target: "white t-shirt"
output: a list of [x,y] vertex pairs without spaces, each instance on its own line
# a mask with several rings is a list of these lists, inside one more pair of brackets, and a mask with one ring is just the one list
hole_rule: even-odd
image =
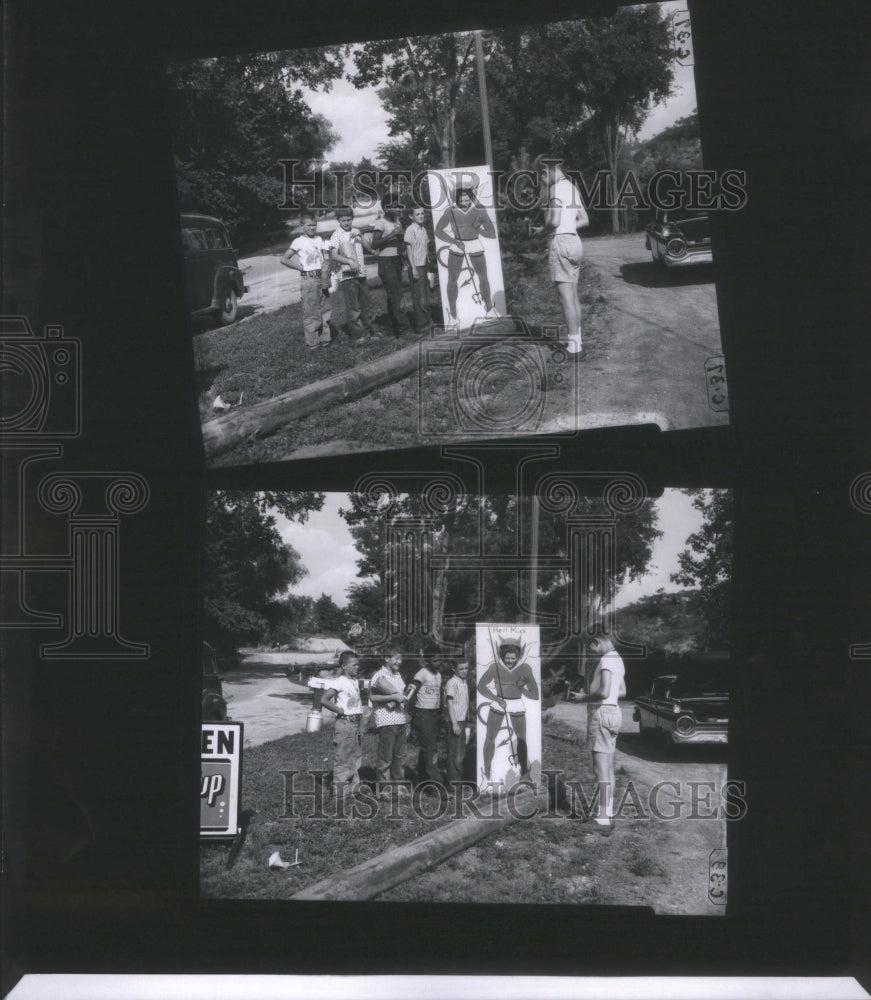
[[416,707],[423,709],[438,709],[440,702],[441,680],[440,675],[423,666],[414,676],[413,680],[420,684],[416,697]]
[[609,694],[602,702],[592,703],[596,705],[601,704],[617,705],[620,692],[625,676],[625,667],[622,659],[615,650],[610,650],[602,656],[594,672],[592,683],[592,687],[597,688],[602,670],[608,670],[611,674],[611,685]]
[[362,709],[358,680],[342,675],[329,681],[327,685],[328,689],[336,692],[335,704],[349,715],[360,715]]
[[560,218],[554,234],[570,234],[577,235],[577,211],[583,204],[581,196],[576,187],[569,178],[562,177],[550,186],[549,195],[549,203],[558,202],[560,207]]
[[324,258],[325,245],[320,236],[312,237],[303,235],[294,239],[289,248],[297,253],[303,270],[308,271],[320,271]]

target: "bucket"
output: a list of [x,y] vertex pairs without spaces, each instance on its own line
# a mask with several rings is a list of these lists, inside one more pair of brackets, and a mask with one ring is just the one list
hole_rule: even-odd
[[307,717],[305,731],[310,733],[320,731],[322,722],[322,715],[320,711],[316,710],[311,710]]

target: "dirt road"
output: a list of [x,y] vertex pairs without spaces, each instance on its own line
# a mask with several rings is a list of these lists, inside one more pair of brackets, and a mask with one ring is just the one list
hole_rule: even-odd
[[601,283],[599,290],[605,301],[597,305],[585,330],[588,358],[583,364],[580,413],[637,410],[658,415],[663,430],[728,424],[728,414],[711,409],[706,388],[705,360],[721,354],[716,292],[711,269],[702,265],[670,273],[653,264],[641,233],[622,236],[593,238],[584,241],[584,258],[595,267]]

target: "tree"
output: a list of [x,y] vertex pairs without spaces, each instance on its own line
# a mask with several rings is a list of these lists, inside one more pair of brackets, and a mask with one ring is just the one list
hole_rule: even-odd
[[311,510],[319,510],[323,503],[323,494],[301,491],[284,493],[231,491],[213,491],[208,498],[204,555],[204,588],[205,638],[220,651],[230,651],[242,642],[265,641],[278,617],[275,598],[306,574],[297,553],[283,541],[276,527],[275,511],[292,520],[304,521]]
[[[514,555],[522,541],[523,551],[530,551],[529,503],[515,496],[457,497],[435,516],[418,493],[376,503],[375,509],[358,494],[350,494],[351,506],[340,511],[349,525],[361,558],[357,561],[360,582],[349,589],[349,614],[366,622],[372,638],[384,633],[386,611],[394,621],[402,619],[401,609],[387,609],[385,600],[394,591],[392,573],[399,572],[397,554],[385,551],[385,522],[401,516],[431,518],[430,552],[439,556],[442,567],[433,573],[430,596],[433,643],[465,641],[476,620],[530,622],[531,583],[528,574],[521,579],[513,572],[458,571],[452,564],[456,555],[477,552],[482,533],[487,554]],[[620,584],[645,573],[654,539],[659,536],[654,505],[646,501],[638,511],[617,516],[617,573],[606,594],[591,589],[583,595],[588,607],[599,615]],[[541,567],[537,577],[537,605],[540,612],[565,613],[570,582],[566,570]],[[542,512],[539,521],[539,551],[567,558],[564,516]],[[603,501],[584,497],[578,502],[579,513],[604,514]],[[551,645],[559,638],[556,628],[542,629],[542,644]],[[421,637],[412,635],[407,641],[418,649]]]
[[[637,133],[652,104],[660,103],[670,94],[673,77],[673,54],[669,21],[655,5],[639,8],[621,8],[612,17],[591,19],[587,24],[589,44],[589,59],[584,75],[586,102],[591,111],[591,127],[602,148],[611,179],[613,197],[619,189],[619,163],[627,138]],[[615,203],[612,209],[612,226],[615,233],[620,231],[620,209]]]
[[694,489],[683,491],[693,498],[693,507],[704,516],[700,530],[690,535],[686,541],[687,547],[678,556],[680,570],[670,576],[671,580],[684,586],[697,588],[696,605],[706,624],[708,645],[712,649],[721,648],[730,641],[731,609],[731,573],[734,507],[732,491],[719,489],[711,490]]
[[365,42],[353,54],[356,72],[348,77],[357,88],[384,83],[378,92],[389,118],[389,129],[391,137],[400,137],[400,142],[378,151],[382,160],[400,154],[405,162],[411,161],[422,167],[452,167],[456,165],[456,121],[457,105],[464,85],[474,71],[474,34],[468,33],[434,35]]
[[[567,159],[577,169],[595,171],[607,167],[612,178],[610,195],[614,201],[626,163],[623,155],[625,142],[640,128],[652,104],[660,103],[671,92],[673,55],[668,21],[656,7],[621,8],[614,16],[492,31],[484,35],[495,165],[503,169],[525,167],[532,155],[547,154]],[[462,118],[457,130],[476,130],[476,111],[470,107],[467,118]],[[619,230],[619,209],[612,209],[612,227]]]
[[346,628],[346,614],[329,595],[323,592],[314,603],[314,610],[318,631],[331,633],[335,635],[343,635]]
[[235,234],[247,234],[280,222],[285,193],[283,173],[277,161],[291,158],[305,162],[321,158],[337,139],[325,118],[311,113],[299,85],[328,88],[343,72],[342,47],[331,47],[326,49],[212,58],[170,68],[175,159],[181,207],[187,211],[202,211],[220,216]]

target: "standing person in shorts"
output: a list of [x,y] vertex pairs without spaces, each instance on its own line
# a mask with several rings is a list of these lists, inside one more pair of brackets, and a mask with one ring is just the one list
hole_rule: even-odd
[[314,216],[307,214],[302,217],[303,234],[294,239],[280,261],[282,265],[300,272],[300,289],[303,317],[303,328],[306,347],[311,351],[330,343],[331,338],[329,329],[324,320],[323,305],[329,289],[329,268],[324,241],[317,234],[317,224]]
[[359,770],[362,764],[362,744],[361,729],[362,707],[358,680],[359,662],[357,656],[350,649],[342,652],[339,659],[340,675],[325,682],[326,689],[320,704],[336,714],[333,743],[333,786],[338,796],[355,792],[359,784]]
[[351,208],[341,207],[336,210],[338,225],[327,244],[332,262],[340,265],[340,283],[347,314],[348,336],[352,343],[360,343],[368,337],[377,336],[370,320],[370,299],[365,267],[363,244],[361,231],[353,226],[353,212]]
[[614,757],[617,737],[622,725],[622,713],[618,703],[619,697],[625,695],[625,667],[608,634],[593,637],[588,646],[590,654],[599,658],[585,693],[578,700],[587,703],[587,746],[591,751],[597,780],[598,802],[598,813],[592,824],[588,824],[587,832],[609,836],[614,829],[613,806],[615,783]]
[[577,360],[583,360],[585,356],[582,340],[581,323],[581,308],[578,296],[578,285],[583,246],[577,230],[587,226],[589,222],[581,195],[576,186],[564,173],[561,161],[550,157],[540,157],[536,160],[542,185],[546,193],[546,213],[544,226],[532,228],[531,235],[549,235],[548,260],[551,277],[556,287],[567,329],[567,352]]

